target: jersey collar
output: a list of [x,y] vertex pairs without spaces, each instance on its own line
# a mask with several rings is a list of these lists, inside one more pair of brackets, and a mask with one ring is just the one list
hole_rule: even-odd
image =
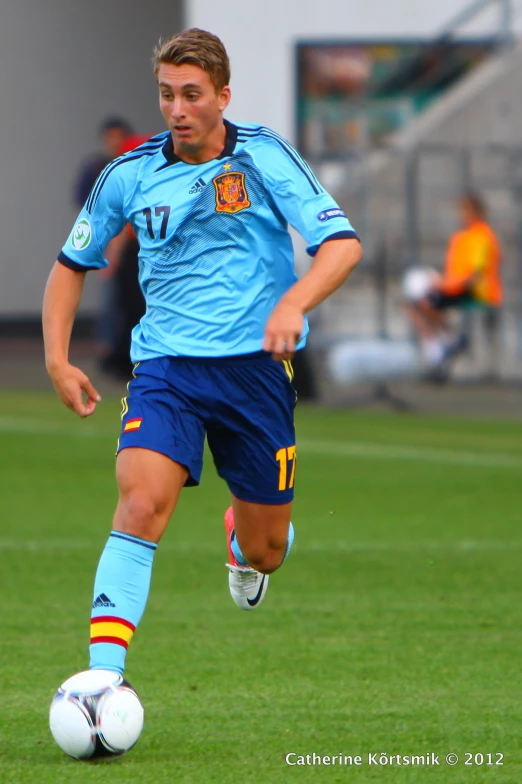
[[[223,159],[230,156],[234,151],[237,140],[238,129],[234,124],[225,119],[224,122],[226,130],[226,138],[225,147],[215,160]],[[182,161],[174,152],[172,135],[169,133],[167,139],[162,148],[163,154],[167,162],[159,168],[164,168]],[[189,165],[202,165],[200,164],[186,164]]]

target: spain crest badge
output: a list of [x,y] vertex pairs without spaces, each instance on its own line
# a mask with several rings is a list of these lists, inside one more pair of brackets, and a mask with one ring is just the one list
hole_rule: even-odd
[[216,212],[236,213],[251,206],[246,188],[245,179],[245,174],[242,172],[227,172],[218,176],[213,179],[216,195]]

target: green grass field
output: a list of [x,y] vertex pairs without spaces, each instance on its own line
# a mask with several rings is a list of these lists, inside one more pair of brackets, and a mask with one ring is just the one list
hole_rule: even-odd
[[[522,425],[302,408],[298,411],[299,457],[295,511],[296,543],[291,558],[273,579],[261,610],[245,614],[234,606],[228,592],[222,517],[228,494],[208,459],[201,488],[185,491],[168,533],[158,549],[149,606],[129,651],[127,676],[140,693],[147,714],[143,736],[129,755],[109,763],[90,764],[71,761],[53,743],[46,718],[52,694],[62,681],[87,665],[88,626],[93,577],[109,528],[116,497],[113,450],[118,433],[119,400],[105,400],[94,418],[83,423],[63,408],[52,394],[0,394],[0,527],[1,641],[0,784],[78,784],[101,782],[133,784],[328,782],[522,782],[522,616],[521,567]],[[362,755],[362,766],[287,766],[285,754]],[[394,755],[440,754],[440,767],[369,766],[368,753]],[[503,754],[503,766],[464,765],[466,753]],[[445,754],[458,753],[460,760],[453,768],[443,763]]]

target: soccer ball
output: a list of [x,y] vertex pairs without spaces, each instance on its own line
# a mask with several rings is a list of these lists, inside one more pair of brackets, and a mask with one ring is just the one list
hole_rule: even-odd
[[76,674],[63,683],[56,693],[51,703],[49,719],[51,732],[58,746],[71,757],[82,760],[120,755],[132,748],[139,738],[143,727],[144,711],[138,696],[132,686],[117,673],[105,670],[90,670]]
[[402,283],[403,296],[408,300],[414,302],[424,298],[431,292],[439,277],[435,270],[428,268],[410,268],[405,274]]

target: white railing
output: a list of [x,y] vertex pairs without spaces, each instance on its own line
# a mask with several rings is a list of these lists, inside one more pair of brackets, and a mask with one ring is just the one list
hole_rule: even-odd
[[496,8],[498,9],[498,26],[496,34],[500,42],[510,42],[514,32],[514,22],[517,11],[516,5],[519,6],[519,0],[474,0],[470,4],[456,14],[444,27],[436,40],[441,41],[450,40],[462,33],[462,30],[477,20],[485,11]]

